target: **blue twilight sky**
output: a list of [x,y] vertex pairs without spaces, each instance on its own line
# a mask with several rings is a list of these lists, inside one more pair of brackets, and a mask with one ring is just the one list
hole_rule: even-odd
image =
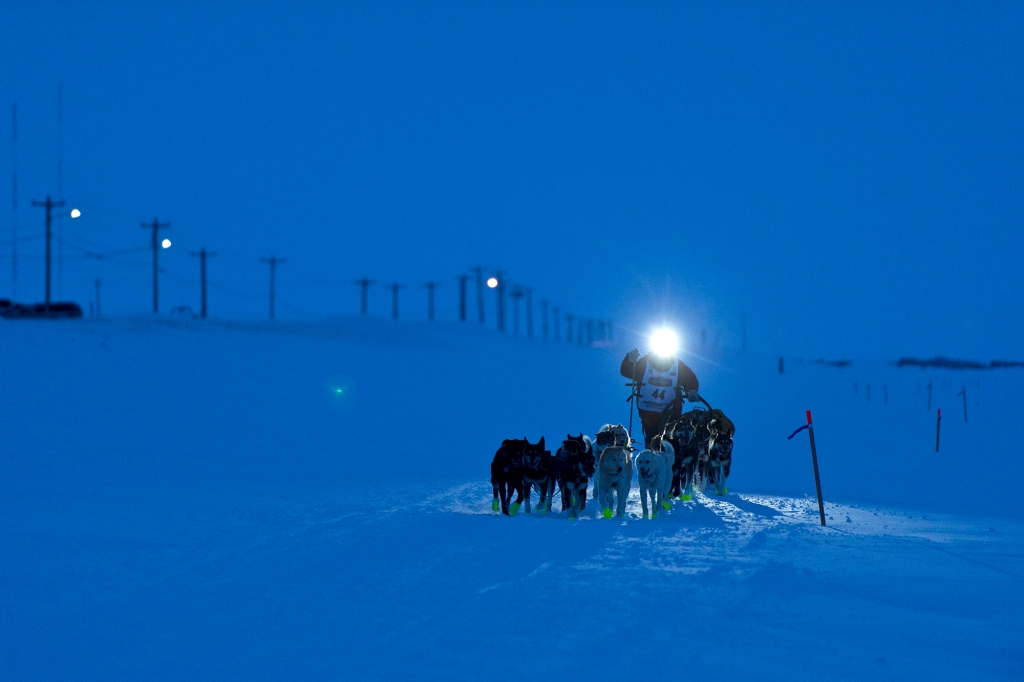
[[[258,260],[273,253],[288,259],[278,272],[279,315],[298,318],[358,311],[357,276],[404,283],[403,316],[425,318],[425,280],[440,280],[439,316],[456,316],[456,276],[476,264],[504,271],[571,313],[617,320],[638,330],[661,318],[679,322],[691,343],[701,327],[717,342],[738,344],[744,311],[752,352],[855,357],[943,353],[981,358],[1024,356],[1024,62],[1024,2],[748,3],[444,3],[51,3],[6,2],[0,21],[0,179],[0,296],[11,294],[11,104],[18,101],[18,299],[42,298],[43,211],[29,204],[58,188],[58,87],[63,84],[63,195],[84,217],[57,221],[64,245],[55,245],[55,293],[88,304],[101,277],[105,314],[144,313],[151,304],[151,261],[145,250],[99,261],[82,254],[147,246],[142,220],[169,220],[172,248],[163,252],[162,307],[198,304],[198,262],[187,253],[204,245],[219,254],[209,264],[211,314],[232,319],[265,316],[268,269]],[[390,295],[377,285],[371,303],[374,313],[389,314]]]

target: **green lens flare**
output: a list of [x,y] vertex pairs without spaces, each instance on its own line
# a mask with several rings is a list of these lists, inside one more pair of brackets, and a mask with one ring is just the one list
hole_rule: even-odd
[[322,385],[324,396],[331,408],[337,411],[345,411],[351,408],[355,401],[356,394],[354,381],[346,375],[336,374],[328,377],[323,380]]

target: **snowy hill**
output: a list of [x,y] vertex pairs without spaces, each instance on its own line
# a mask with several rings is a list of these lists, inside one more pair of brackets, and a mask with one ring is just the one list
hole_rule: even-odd
[[[593,433],[604,422],[628,421],[627,391],[616,371],[624,350],[504,337],[470,326],[346,318],[316,323],[238,324],[136,319],[0,324],[3,446],[0,473],[0,679],[484,679],[501,675],[721,674],[769,679],[1019,679],[1024,670],[1024,504],[1014,492],[1024,476],[1017,438],[1024,380],[1018,370],[976,373],[924,372],[868,361],[840,369],[789,359],[781,376],[775,359],[710,348],[688,358],[710,403],[728,412],[738,427],[729,497],[679,505],[656,521],[642,521],[632,500],[627,520],[501,517],[491,514],[487,464],[501,438]],[[818,527],[806,435],[785,439],[813,408],[830,527]],[[933,407],[943,407],[942,449],[934,453],[935,412],[927,410],[927,381],[933,381]],[[956,394],[967,385],[969,421]]]

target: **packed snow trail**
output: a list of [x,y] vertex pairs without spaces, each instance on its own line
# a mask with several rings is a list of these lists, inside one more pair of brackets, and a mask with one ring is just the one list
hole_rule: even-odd
[[545,669],[554,675],[708,674],[743,679],[1020,679],[1024,646],[1024,523],[973,519],[853,505],[826,505],[831,527],[819,528],[814,499],[738,494],[679,504],[657,520],[640,520],[635,494],[625,519],[600,520],[591,508],[575,523],[558,513],[508,518],[490,512],[490,486],[475,482],[447,487],[408,486],[322,495],[259,492],[194,495],[186,505],[173,493],[143,504],[129,496],[64,495],[54,500],[8,490],[0,507],[5,548],[0,563],[3,600],[0,676],[6,679],[188,679],[222,677],[253,679],[483,679],[497,668],[512,676]]

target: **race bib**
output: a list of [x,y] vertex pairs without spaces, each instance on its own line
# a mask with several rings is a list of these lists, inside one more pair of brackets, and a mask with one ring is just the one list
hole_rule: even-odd
[[674,362],[668,371],[662,372],[657,370],[648,362],[639,392],[638,406],[640,410],[660,412],[664,411],[675,400],[675,389],[678,377],[677,375],[678,363]]

